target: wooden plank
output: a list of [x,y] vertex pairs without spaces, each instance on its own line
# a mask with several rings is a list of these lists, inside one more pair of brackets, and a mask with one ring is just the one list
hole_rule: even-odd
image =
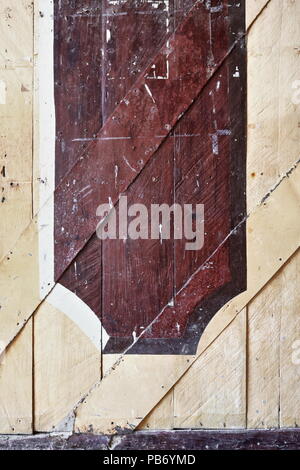
[[298,251],[264,289],[248,306],[249,315],[248,378],[248,407],[247,425],[250,428],[297,427],[299,422],[299,401],[298,396],[299,378],[297,358],[297,342],[299,335],[299,323],[297,311],[298,299],[298,288],[300,252]]
[[[79,434],[68,435],[59,433],[52,435],[38,435],[25,438],[21,436],[17,437],[0,436],[0,450],[83,450],[108,451],[102,453],[102,458],[111,456],[111,450],[121,451],[112,457],[123,456],[122,451],[143,450],[147,451],[166,450],[181,451],[216,450],[298,450],[300,443],[300,429],[282,430],[255,431],[251,430],[238,431],[220,430],[216,431],[208,430],[149,431],[141,431],[113,438],[109,435]],[[196,463],[203,464],[203,454],[196,454]],[[77,459],[86,459],[84,453],[75,455]],[[212,454],[206,454],[211,460]],[[99,452],[95,458],[99,460]],[[282,454],[283,459],[287,456]]]
[[[31,189],[32,175],[32,64],[33,57],[32,42],[32,17],[33,13],[30,1],[11,2],[4,0],[1,5],[0,22],[0,35],[2,47],[0,58],[0,84],[1,89],[0,104],[0,191],[1,217],[6,223],[1,225],[0,259],[7,254],[31,219],[32,203],[32,193]],[[23,48],[20,48],[20,38],[22,38]]]
[[174,387],[174,428],[244,428],[246,423],[246,309],[244,309],[231,324],[193,364],[189,370]]
[[174,429],[174,391],[172,388],[155,407],[145,418],[137,428],[139,430],[149,430]]
[[[58,184],[75,162],[78,155],[86,146],[88,141],[98,132],[102,125],[102,88],[101,84],[103,80],[102,59],[103,54],[102,19],[101,10],[103,6],[96,0],[84,0],[76,5],[73,1],[68,0],[61,2],[54,0],[54,18],[53,22],[54,34],[54,84],[56,121],[55,176],[56,184]],[[43,18],[40,18],[40,27],[43,27]],[[43,3],[40,8],[43,10]]]
[[[299,2],[272,0],[258,18],[249,33],[248,42],[248,150],[247,191],[248,211],[252,210],[261,200],[268,191],[288,170],[299,159],[299,125],[299,109],[292,101],[293,91],[292,84],[298,78],[299,62],[298,46],[299,42]],[[264,86],[260,85],[263,76]]]
[[282,297],[281,293],[284,288],[282,281],[282,275],[280,271],[266,286],[252,302],[248,306],[248,360],[247,395],[247,428],[275,428],[279,426],[280,370],[280,330],[282,310]]
[[32,320],[30,320],[15,341],[11,343],[7,349],[1,354],[0,358],[0,434],[30,434],[32,431],[32,395],[33,391],[32,386]]
[[299,316],[300,294],[299,290],[300,268],[300,250],[291,261],[285,266],[281,276],[282,278],[282,288],[278,293],[281,298],[282,305],[281,314],[280,345],[280,427],[300,427],[300,398],[299,394],[300,376],[300,321]]
[[254,0],[246,2],[246,20],[247,28],[251,26],[252,24],[257,18],[263,9],[269,2],[271,0]]
[[[32,22],[33,14],[33,4],[28,1],[5,1],[1,2],[0,21],[1,52],[0,57],[0,171],[0,210],[2,223],[0,237],[0,259],[7,255],[7,262],[10,257],[10,250],[32,218],[32,105],[33,55],[32,42],[33,26]],[[1,357],[0,376],[0,432],[13,434],[32,433],[32,321],[30,320],[21,333],[15,340],[4,352]],[[1,283],[1,305],[9,294],[4,279]],[[1,330],[0,340],[1,344],[1,352],[5,347],[6,343],[2,341],[2,332],[5,337],[6,320],[4,316],[4,326]],[[17,326],[23,325],[21,310],[15,312]],[[15,296],[15,291],[10,293]]]
[[[109,435],[123,430],[133,430],[144,418],[169,390],[176,381],[176,377],[181,376],[186,367],[192,360],[192,356],[182,355],[128,355],[119,359],[119,363],[115,363],[101,382],[96,384],[92,392],[85,397],[83,405],[76,409],[75,432],[81,432],[88,429],[92,426],[94,432],[102,432],[107,428]],[[153,406],[148,408],[150,393],[153,401]],[[118,390],[118,400],[113,391]],[[116,380],[106,380],[112,377]],[[127,386],[132,383],[132,388]]]
[[50,432],[56,430],[72,431],[74,418],[72,411],[74,407],[80,399],[101,376],[101,353],[91,342],[77,325],[60,311],[45,301],[34,316],[34,429],[38,432]]
[[[103,304],[102,323],[110,338],[103,352],[112,354],[121,353],[132,344],[135,340],[152,321],[173,296],[174,292],[174,276],[173,239],[157,239],[135,240],[129,239],[105,240],[103,244]],[[173,143],[171,140],[165,147],[161,147],[137,180],[133,184],[126,194],[128,207],[134,204],[144,204],[150,213],[151,204],[160,204],[164,203],[172,206],[174,198],[173,165]],[[160,348],[151,343],[152,353],[159,354]],[[117,218],[120,210],[117,210]]]
[[[249,56],[248,61],[249,79],[252,84],[249,90],[249,105],[248,118],[249,122],[248,185],[248,205],[249,209],[258,203],[267,187],[275,184],[276,179],[298,158],[299,153],[298,134],[299,109],[292,101],[292,85],[297,76],[299,68],[299,57],[297,50],[299,39],[299,31],[298,27],[300,12],[298,3],[271,1],[250,31],[248,44]],[[288,284],[283,284],[282,275],[278,275],[249,307],[249,380],[248,427],[270,427],[279,425],[280,367],[280,331],[282,319],[282,293],[289,292]],[[271,86],[261,87],[259,77],[262,72],[264,76],[264,81]],[[257,153],[257,145],[261,147],[261,153]],[[272,30],[270,34],[266,34],[268,27]]]

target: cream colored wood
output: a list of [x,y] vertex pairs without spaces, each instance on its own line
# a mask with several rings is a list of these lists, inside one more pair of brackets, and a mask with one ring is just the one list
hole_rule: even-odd
[[73,426],[72,410],[81,398],[100,377],[101,367],[101,354],[79,328],[69,318],[45,301],[34,315],[34,406],[35,412],[34,425],[35,431],[50,432],[54,429],[72,430]]
[[295,91],[292,86],[299,77],[300,59],[299,49],[300,35],[299,25],[300,13],[300,3],[287,0],[272,0],[259,16],[249,33],[247,46],[248,50],[248,142],[247,165],[247,197],[248,211],[252,211],[265,195],[280,179],[299,158],[299,141],[300,135],[299,118],[299,107],[292,102]]
[[32,320],[30,320],[17,338],[0,356],[0,434],[30,434],[32,431],[32,333]]
[[174,389],[172,388],[155,407],[145,418],[137,428],[139,430],[161,430],[170,429],[174,428]]
[[300,341],[300,325],[298,308],[300,304],[299,286],[300,268],[300,250],[294,256],[268,284],[258,296],[248,306],[249,316],[248,379],[248,417],[247,424],[249,428],[298,427],[300,420],[299,396],[300,374]]
[[292,260],[286,265],[281,275],[282,282],[280,291],[276,293],[281,299],[282,308],[281,313],[280,342],[280,427],[300,427],[300,325],[300,317],[299,313],[300,305],[300,249]]
[[266,286],[252,302],[248,306],[248,363],[247,386],[247,428],[274,428],[279,426],[280,370],[280,330],[282,311],[282,291],[284,287],[282,283],[282,275],[280,271]]
[[187,372],[174,387],[174,422],[175,428],[244,428],[246,424],[246,309],[244,309],[230,325],[194,363]]
[[269,2],[271,0],[249,0],[245,2],[246,4],[246,24],[247,28],[249,28],[259,15],[263,9]]

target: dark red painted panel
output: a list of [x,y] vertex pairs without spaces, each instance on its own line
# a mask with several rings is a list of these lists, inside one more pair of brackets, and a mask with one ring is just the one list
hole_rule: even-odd
[[[129,238],[125,240],[104,240],[103,248],[103,324],[112,338],[106,350],[116,350],[118,342],[117,338],[126,338],[129,345],[133,340],[133,335],[139,336],[174,295],[174,257],[173,240],[133,240]],[[174,199],[173,170],[173,143],[170,138],[159,150],[141,174],[134,182],[126,194],[128,198],[128,206],[135,204],[145,204],[150,214],[151,204],[159,204],[163,202],[171,206]]]
[[[146,66],[150,57],[155,56],[173,30],[173,20],[169,20],[164,1],[158,2],[158,7],[154,9],[149,2],[135,2],[134,8],[131,1],[115,5],[106,0],[100,6],[98,1],[84,0],[75,3],[69,0],[55,3],[55,91],[57,135],[56,146],[56,179],[58,183],[76,161],[79,155],[98,131],[107,117],[111,114],[133,84],[139,74]],[[100,317],[101,268],[95,273],[92,284],[90,277],[78,279],[75,261],[72,261],[60,282],[86,302],[87,287],[91,285],[88,304],[94,306],[94,310]],[[96,265],[101,266],[101,242],[94,237],[75,258],[92,260],[93,272]],[[90,300],[94,294],[98,300]],[[84,280],[85,286],[81,286]],[[172,10],[173,1],[170,6]],[[108,41],[108,30],[110,37]]]
[[55,169],[56,181],[58,184],[72,166],[88,143],[85,139],[92,138],[102,125],[102,109],[101,105],[102,95],[102,47],[101,8],[98,0],[82,0],[74,2],[75,1],[54,1],[55,22],[54,38],[55,83],[56,135],[56,162]]
[[[56,278],[90,305],[111,337],[106,347],[106,352],[122,352],[144,331],[129,353],[192,354],[208,321],[223,304],[245,288],[245,151],[246,71],[244,41],[244,2],[215,0],[195,4],[192,0],[120,2],[117,6],[108,1],[102,3],[101,12],[98,3],[86,0],[75,4],[70,0],[63,6],[57,1],[56,36],[56,91],[57,127],[56,172],[58,184],[55,194],[55,238]],[[96,208],[111,199],[115,205],[121,192],[127,195],[129,204],[142,202],[149,207],[151,203],[205,203],[205,243],[202,250],[188,252],[183,248],[186,241],[162,240],[105,240],[102,244],[94,235],[97,223]],[[91,81],[91,89],[80,95],[81,80],[85,73]],[[76,52],[81,46],[87,63],[81,62]],[[81,78],[71,78],[72,62]],[[92,30],[101,45],[101,58],[96,40],[91,38]],[[68,44],[70,37],[75,46],[74,51]],[[78,126],[78,115],[84,117]],[[61,231],[62,222],[67,230]]]

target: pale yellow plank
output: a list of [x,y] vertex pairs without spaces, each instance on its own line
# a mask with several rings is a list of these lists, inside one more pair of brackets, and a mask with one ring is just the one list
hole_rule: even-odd
[[[32,176],[32,72],[32,67],[3,69],[0,64],[0,84],[3,89],[0,96],[0,184],[6,182],[31,182]],[[24,198],[23,204],[31,204],[31,197],[27,202]],[[2,39],[0,35],[2,48]]]
[[[138,427],[139,430],[143,430],[172,429],[174,425],[174,416],[173,389],[171,389],[161,400],[145,418]],[[106,354],[102,356],[102,361],[103,375],[109,374],[109,369],[114,366],[114,365],[119,358],[119,355],[113,354]]]
[[248,40],[248,141],[247,168],[247,195],[248,211],[251,211],[299,158],[299,141],[300,137],[299,114],[299,108],[291,100],[295,91],[292,87],[295,80],[299,78],[300,56],[299,51],[300,31],[299,27],[300,13],[300,3],[287,0],[272,0],[259,16],[249,33]]
[[[248,137],[248,207],[250,211],[260,200],[269,187],[276,184],[276,180],[299,158],[299,108],[293,102],[293,83],[297,79],[300,64],[299,47],[300,33],[299,29],[300,7],[299,2],[272,0],[262,14],[258,17],[249,34],[248,47],[248,78],[249,82],[248,99],[249,106],[248,113],[249,130]],[[282,285],[282,276],[278,275],[249,306],[249,356],[248,427],[275,427],[279,425],[280,365],[280,330],[282,303],[282,292],[288,292],[288,286]]]
[[297,342],[300,338],[300,323],[298,310],[300,302],[299,286],[300,270],[300,252],[298,251],[294,256],[277,275],[251,303],[248,308],[249,316],[248,397],[248,417],[247,424],[249,428],[298,427],[300,419],[300,398],[299,394],[300,378],[299,358],[300,346]]
[[12,241],[17,239],[22,231],[22,230],[28,223],[31,219],[31,206],[32,187],[31,182],[26,183],[22,182],[6,182],[2,182],[0,193],[0,213],[2,222],[0,232],[0,259],[9,252],[12,245]]
[[186,369],[187,364],[192,364],[193,356],[162,355],[127,355],[120,359],[120,365],[113,365],[113,370],[97,384],[76,411],[75,432],[81,431],[85,432],[92,428],[96,432],[115,433],[120,429],[132,430],[142,422],[144,418],[164,396]]
[[300,317],[299,313],[300,303],[300,251],[299,251],[287,265],[282,272],[282,290],[277,294],[281,297],[282,307],[280,338],[280,427],[300,427]]
[[230,325],[194,363],[188,371],[174,387],[174,423],[176,428],[244,428],[246,423],[246,309],[244,309]]
[[153,409],[146,417],[138,427],[139,430],[166,430],[174,428],[174,393],[172,388],[166,395]]
[[0,434],[27,434],[32,432],[32,320],[30,320],[18,337],[5,351],[0,357]]
[[8,68],[13,67],[22,68],[32,65],[32,55],[33,33],[32,25],[33,9],[33,2],[30,0],[1,0],[0,9],[0,35],[1,39],[0,66],[4,65]]
[[246,22],[247,28],[252,24],[269,1],[270,0],[249,0],[245,2],[246,4]]
[[101,354],[79,328],[69,318],[46,302],[45,301],[34,315],[34,406],[35,413],[34,422],[35,431],[49,432],[57,428],[72,430],[73,422],[71,412],[81,398],[100,377],[101,363]]
[[247,424],[248,428],[270,428],[279,426],[279,407],[280,385],[280,329],[282,310],[282,292],[284,288],[282,281],[282,275],[280,272],[274,279],[270,281],[262,291],[248,306],[248,356],[247,407],[248,411],[247,416]]

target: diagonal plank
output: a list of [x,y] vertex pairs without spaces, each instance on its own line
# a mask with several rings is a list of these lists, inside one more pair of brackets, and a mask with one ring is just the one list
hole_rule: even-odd
[[[100,383],[96,384],[77,409],[76,430],[82,432],[87,431],[92,422],[94,432],[114,433],[121,429],[133,430],[188,369],[194,362],[233,320],[274,275],[299,247],[300,237],[300,221],[298,216],[300,207],[300,189],[299,185],[300,167],[296,165],[293,169],[256,209],[250,214],[247,221],[248,279],[248,286],[246,291],[225,305],[211,321],[201,339],[195,356],[136,356],[130,355],[122,356],[110,370]],[[281,246],[284,238],[285,244]],[[137,380],[140,385],[136,387]]]
[[[59,278],[95,232],[98,220],[96,213],[97,207],[101,204],[110,202],[115,205],[119,197],[138,176],[173,128],[176,123],[186,112],[235,46],[244,35],[244,27],[236,34],[225,33],[230,30],[228,22],[243,18],[243,2],[233,4],[223,1],[218,9],[211,8],[210,2],[196,2],[184,21],[180,25],[127,94],[86,149],[55,190],[55,258],[59,260],[55,267],[55,281]],[[162,63],[167,63],[167,76],[162,80],[154,80],[150,78],[153,64],[158,66]]]

